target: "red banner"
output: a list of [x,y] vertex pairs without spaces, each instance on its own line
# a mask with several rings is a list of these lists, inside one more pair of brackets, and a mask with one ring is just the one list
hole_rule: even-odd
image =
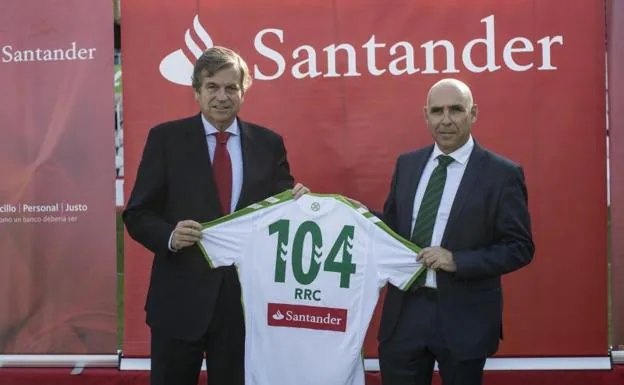
[[[273,128],[284,135],[294,175],[314,191],[343,194],[365,202],[369,207],[380,208],[388,192],[392,168],[399,153],[432,143],[421,114],[429,87],[442,77],[457,77],[470,84],[481,113],[473,133],[479,143],[524,165],[537,249],[536,259],[529,267],[505,278],[505,338],[499,356],[576,356],[607,354],[607,302],[604,62],[604,3],[598,0],[579,2],[552,0],[538,2],[481,0],[410,1],[354,0],[305,2],[281,1],[192,1],[138,0],[122,3],[124,66],[126,193],[131,189],[148,129],[156,124],[198,112],[189,83],[193,59],[212,44],[235,48],[248,62],[255,82],[246,97],[241,117]],[[128,356],[148,355],[148,333],[144,323],[143,306],[151,262],[150,254],[133,241],[126,242],[126,316],[124,351]],[[367,356],[376,356],[376,316],[367,336]]]
[[113,69],[112,3],[77,0],[58,2],[43,2],[36,0],[3,2],[0,20],[0,82],[3,88],[0,106],[0,155],[0,279],[0,353],[55,353],[59,354],[116,353],[115,257],[114,147]]

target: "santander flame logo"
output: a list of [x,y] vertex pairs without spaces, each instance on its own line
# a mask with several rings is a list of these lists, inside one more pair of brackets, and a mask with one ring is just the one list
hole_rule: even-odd
[[195,15],[193,22],[193,30],[196,36],[200,41],[200,45],[192,37],[190,29],[186,30],[184,38],[185,44],[188,49],[194,56],[191,60],[181,48],[166,56],[161,62],[159,68],[161,75],[166,79],[176,84],[187,86],[191,86],[191,77],[195,60],[200,57],[205,50],[213,46],[213,40],[201,24],[199,20],[199,16]]
[[283,320],[285,318],[284,316],[279,309],[278,309],[276,313],[271,317],[276,320]]

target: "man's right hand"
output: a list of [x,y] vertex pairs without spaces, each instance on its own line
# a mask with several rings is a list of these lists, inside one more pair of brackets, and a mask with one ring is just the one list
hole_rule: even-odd
[[359,207],[363,208],[368,210],[368,209],[365,205],[358,201],[354,199],[347,197],[345,197],[346,199],[356,206]]
[[176,252],[186,247],[191,246],[198,242],[201,238],[201,234],[202,226],[198,222],[191,220],[185,220],[178,222],[172,234],[171,242],[171,246]]

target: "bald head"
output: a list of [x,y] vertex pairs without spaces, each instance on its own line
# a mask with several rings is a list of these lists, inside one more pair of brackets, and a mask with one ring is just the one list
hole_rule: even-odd
[[449,154],[465,144],[470,137],[472,124],[476,121],[478,112],[477,105],[473,103],[473,98],[469,87],[464,83],[455,79],[443,79],[432,86],[427,97],[427,104],[424,108],[424,114],[425,120],[432,135],[439,148],[445,153]]
[[460,93],[463,97],[465,102],[465,106],[469,109],[473,107],[473,98],[472,93],[469,87],[463,82],[459,80],[450,78],[446,78],[439,81],[432,86],[429,91],[427,97],[427,105],[430,105],[432,95],[436,93],[441,91],[445,91],[451,89],[455,90]]

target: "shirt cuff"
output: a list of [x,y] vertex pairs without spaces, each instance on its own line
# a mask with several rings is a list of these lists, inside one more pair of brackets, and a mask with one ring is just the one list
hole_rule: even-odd
[[169,236],[168,247],[169,251],[174,252],[176,252],[180,250],[173,248],[172,244],[173,236],[174,232],[172,230],[170,237]]

